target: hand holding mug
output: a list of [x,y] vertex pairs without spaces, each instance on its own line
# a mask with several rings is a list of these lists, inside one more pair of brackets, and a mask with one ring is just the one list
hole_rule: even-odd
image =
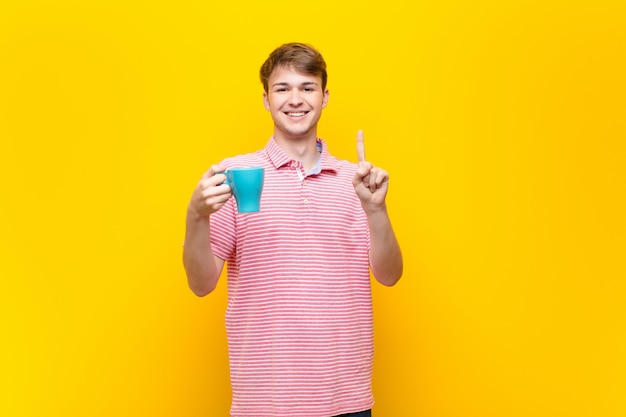
[[189,206],[190,209],[200,216],[209,216],[221,208],[232,195],[231,187],[225,184],[226,177],[223,173],[223,167],[219,165],[212,165],[209,169],[202,177],[194,191]]

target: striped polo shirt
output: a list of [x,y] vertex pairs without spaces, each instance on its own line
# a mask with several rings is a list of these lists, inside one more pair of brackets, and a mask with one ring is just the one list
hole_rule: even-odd
[[316,169],[305,174],[301,163],[289,157],[271,138],[263,150],[222,160],[224,168],[259,166],[266,168],[260,213],[237,213],[234,197],[211,217],[211,241],[214,253],[227,261],[228,281],[228,302],[226,317],[232,390],[231,417],[327,417],[371,408],[373,404],[371,385],[373,353],[372,310],[369,265],[369,232],[366,218],[352,184],[357,165],[331,156],[324,141],[319,138],[320,160]]

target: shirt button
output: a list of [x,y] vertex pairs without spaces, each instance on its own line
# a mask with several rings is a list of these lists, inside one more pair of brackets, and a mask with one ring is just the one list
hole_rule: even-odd
[[308,199],[304,199],[304,203],[307,204],[308,204],[309,200]]

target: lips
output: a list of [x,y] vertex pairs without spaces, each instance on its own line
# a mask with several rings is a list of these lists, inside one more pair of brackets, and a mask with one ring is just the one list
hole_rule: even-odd
[[300,117],[304,116],[309,112],[302,111],[298,111],[300,112],[285,112],[286,115],[290,117]]

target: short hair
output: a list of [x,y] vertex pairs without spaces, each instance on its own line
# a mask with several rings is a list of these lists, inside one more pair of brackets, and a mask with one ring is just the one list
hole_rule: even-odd
[[322,90],[325,90],[327,82],[327,76],[326,63],[320,52],[311,45],[303,43],[286,43],[275,49],[269,56],[261,67],[260,72],[260,78],[266,93],[268,92],[268,82],[270,77],[274,70],[280,67],[292,68],[298,71],[309,75],[320,76],[322,83]]

